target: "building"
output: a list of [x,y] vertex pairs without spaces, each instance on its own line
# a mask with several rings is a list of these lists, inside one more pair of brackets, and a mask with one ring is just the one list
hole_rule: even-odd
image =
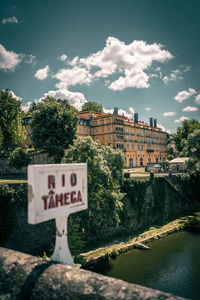
[[118,114],[118,108],[114,108],[114,114],[91,112],[93,111],[85,111],[79,112],[79,122],[77,130],[77,134],[80,136],[90,135],[95,140],[102,144],[112,145],[115,148],[120,149],[124,152],[126,160],[126,167],[130,168],[135,167],[147,166],[148,163],[163,163],[167,161],[167,140],[166,133],[157,127],[157,120],[150,117],[150,124],[147,124],[138,120],[138,114],[134,113],[134,120],[129,119],[126,117]]
[[176,158],[168,162],[169,167],[169,171],[174,172],[185,172],[186,170],[186,162],[190,159],[187,157],[179,157],[177,158]]
[[[83,111],[79,112],[79,120],[77,128],[77,135],[82,136],[90,136],[101,144],[109,145],[117,149],[121,149],[124,152],[126,160],[126,167],[130,168],[147,166],[148,163],[163,163],[167,161],[167,140],[166,133],[157,127],[157,120],[150,117],[150,125],[138,120],[138,114],[134,113],[134,120],[118,114],[118,108],[115,108],[113,114],[109,113],[100,113],[92,111]],[[31,116],[24,117],[24,124],[29,134],[26,144],[28,148],[32,148],[30,137],[30,126],[27,125],[30,123]]]

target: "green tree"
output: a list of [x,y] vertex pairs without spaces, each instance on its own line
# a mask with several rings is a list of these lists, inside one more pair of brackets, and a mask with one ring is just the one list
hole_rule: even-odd
[[76,109],[68,104],[64,104],[58,101],[52,97],[46,97],[42,102],[37,105],[37,111],[33,112],[31,124],[32,132],[32,139],[35,149],[47,154],[49,157],[53,157],[56,163],[60,163],[64,155],[65,150],[72,144],[74,139],[76,135],[77,124],[78,120],[78,115]]
[[28,112],[30,113],[34,112],[37,108],[37,103],[34,101],[33,101],[30,106]]
[[0,126],[0,148],[1,150],[1,146],[3,141],[3,134]]
[[99,112],[103,112],[103,107],[102,105],[95,102],[89,101],[91,102],[88,102],[84,103],[82,107],[82,111],[92,111]]
[[172,160],[174,157],[174,150],[169,144],[167,147],[167,155],[169,160]]
[[72,163],[73,162],[79,163],[83,162],[87,162],[88,168],[88,211],[83,212],[82,223],[86,236],[90,236],[100,234],[102,235],[108,227],[116,226],[120,221],[120,213],[122,209],[122,204],[121,200],[123,195],[120,191],[120,185],[122,178],[122,173],[125,163],[124,156],[122,152],[109,146],[101,146],[90,137],[80,137],[75,140],[73,147],[71,145],[66,156],[66,162]]
[[30,157],[30,155],[24,151],[21,147],[14,149],[13,152],[10,153],[9,160],[9,166],[21,170],[21,169],[29,164],[31,160]]
[[20,101],[14,98],[9,90],[1,90],[0,93],[0,118],[1,138],[2,142],[1,147],[3,151],[6,155],[17,147],[21,146],[22,143],[25,139],[25,135],[26,137],[25,131],[22,126],[22,114],[21,105]]
[[173,135],[173,139],[174,139],[176,145],[176,149],[180,152],[182,151],[185,146],[185,142],[188,138],[189,134],[190,134],[195,131],[195,130],[200,129],[200,122],[197,120],[193,119],[191,120],[185,120],[183,121],[181,126],[177,128],[177,132]]
[[187,164],[189,170],[196,171],[200,171],[200,129],[199,129],[190,134],[189,135],[187,141],[183,150],[184,155],[189,157],[190,159]]

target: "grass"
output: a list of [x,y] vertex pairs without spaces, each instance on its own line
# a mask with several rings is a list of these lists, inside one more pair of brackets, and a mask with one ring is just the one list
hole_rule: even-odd
[[27,183],[29,181],[26,179],[0,179],[0,183],[11,184],[23,183]]

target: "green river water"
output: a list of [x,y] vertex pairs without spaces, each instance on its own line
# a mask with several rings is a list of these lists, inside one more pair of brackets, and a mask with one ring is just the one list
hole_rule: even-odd
[[95,272],[121,279],[128,282],[138,284],[152,288],[157,289],[190,299],[200,300],[200,231],[185,231],[173,234],[163,239],[154,241],[148,244],[151,248],[151,250],[141,250],[135,249],[120,255],[114,259],[112,259],[108,262],[96,265],[92,270]]

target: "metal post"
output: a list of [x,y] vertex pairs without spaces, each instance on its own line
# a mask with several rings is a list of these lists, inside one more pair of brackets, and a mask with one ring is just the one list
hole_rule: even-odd
[[55,247],[52,259],[53,259],[53,261],[59,262],[64,264],[72,266],[74,263],[73,259],[70,252],[68,245],[67,232],[67,227],[68,215],[64,217],[62,217],[56,218],[56,240]]

